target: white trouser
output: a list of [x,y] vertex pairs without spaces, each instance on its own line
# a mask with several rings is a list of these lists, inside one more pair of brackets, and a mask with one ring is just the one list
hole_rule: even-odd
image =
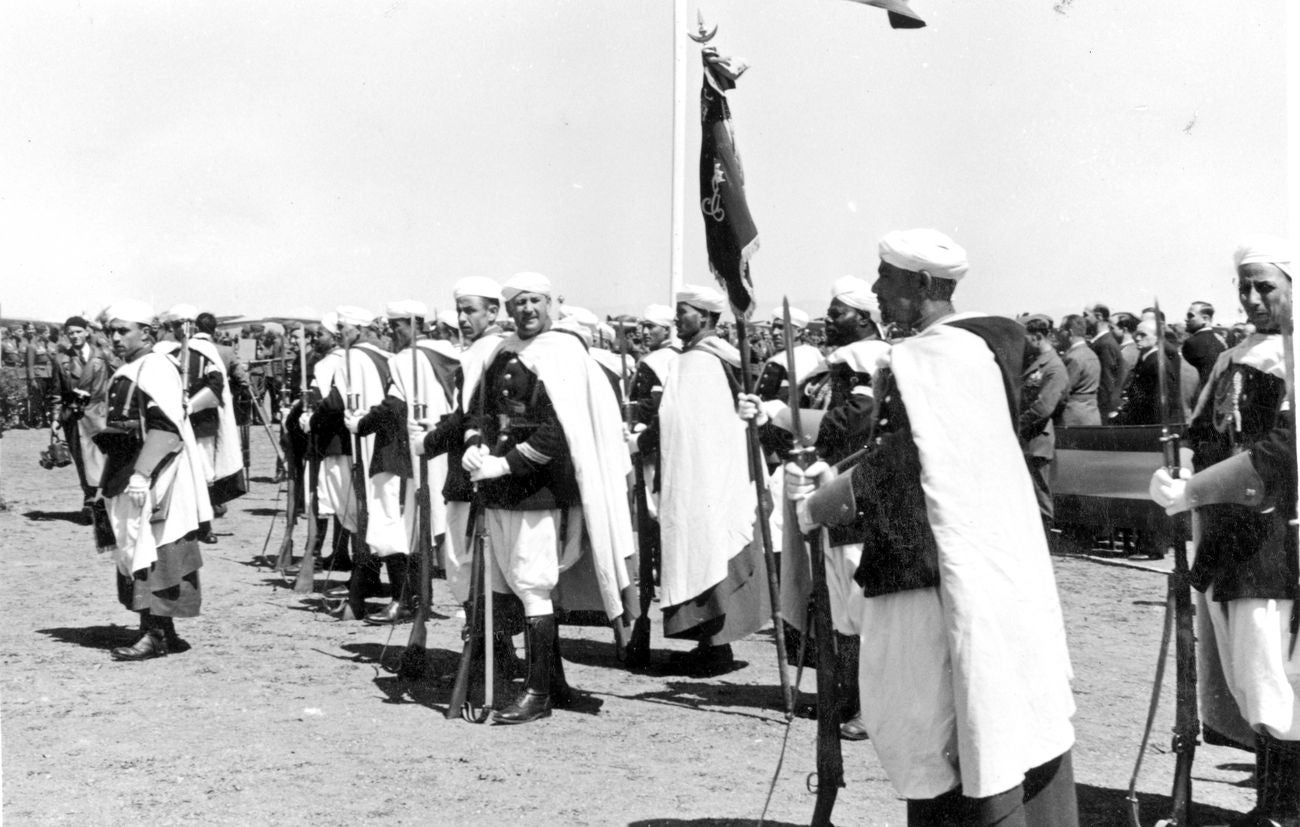
[[355,531],[357,526],[357,506],[352,484],[352,465],[350,455],[331,455],[325,457],[321,462],[318,475],[317,491],[318,503],[318,516],[323,517],[336,516],[347,531]]
[[1290,638],[1289,624],[1293,601],[1255,598],[1214,602],[1212,587],[1206,596],[1217,649],[1228,687],[1243,717],[1257,731],[1263,730],[1281,740],[1300,741],[1300,646],[1288,657]]
[[560,532],[562,509],[517,511],[489,508],[485,510],[485,521],[492,560],[492,590],[502,593],[514,592],[523,603],[526,616],[532,617],[552,614],[554,610],[551,594],[558,582],[559,574],[573,565],[580,556],[583,526],[581,506],[568,508],[568,522],[562,550]]

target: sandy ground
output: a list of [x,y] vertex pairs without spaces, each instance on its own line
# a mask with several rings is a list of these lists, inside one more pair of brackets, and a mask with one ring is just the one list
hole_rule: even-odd
[[[136,617],[116,603],[109,557],[96,554],[90,529],[76,523],[79,498],[73,468],[45,471],[36,464],[44,433],[12,430],[0,442],[0,528],[4,560],[0,637],[4,823],[8,824],[419,824],[731,825],[756,823],[776,775],[766,819],[769,824],[807,824],[815,801],[804,784],[815,763],[815,722],[800,716],[788,727],[781,713],[770,630],[736,646],[745,668],[708,680],[627,671],[616,664],[609,630],[564,628],[568,679],[581,692],[578,706],[526,727],[479,726],[443,717],[460,648],[459,622],[446,617],[428,625],[432,676],[412,685],[392,673],[410,628],[387,629],[334,621],[258,563],[269,531],[272,554],[283,536],[283,490],[271,481],[274,456],[266,434],[255,434],[254,487],[217,525],[220,543],[203,547],[204,616],[176,624],[192,650],[143,663],[113,663],[107,649],[136,639]],[[1158,570],[1104,564],[1082,556],[1054,558],[1069,634],[1077,698],[1075,765],[1083,824],[1120,824],[1148,703],[1160,634],[1166,580]],[[1195,823],[1220,824],[1253,806],[1252,757],[1243,752],[1202,745],[1194,768]],[[869,742],[844,744],[847,782],[835,809],[837,824],[899,825],[905,809],[887,781]],[[1139,787],[1144,824],[1165,815],[1174,761],[1167,749],[1174,711],[1170,677]],[[444,617],[457,609],[443,581],[435,581],[435,609]],[[687,644],[659,639],[656,610],[656,658]],[[815,676],[805,673],[801,708],[810,708]]]

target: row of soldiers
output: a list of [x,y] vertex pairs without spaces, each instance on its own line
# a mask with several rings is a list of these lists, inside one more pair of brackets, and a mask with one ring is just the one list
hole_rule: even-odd
[[[590,329],[561,319],[551,281],[537,273],[462,280],[454,290],[461,346],[422,337],[429,313],[418,301],[393,302],[386,309],[395,354],[366,341],[374,313],[348,305],[328,314],[314,330],[315,362],[288,426],[293,455],[304,458],[304,507],[322,544],[327,522],[353,535],[352,572],[339,615],[390,625],[412,613],[412,560],[426,512],[457,601],[470,602],[470,537],[484,536],[494,628],[524,633],[527,665],[521,693],[494,716],[503,725],[538,721],[574,697],[565,680],[558,621],[571,613],[598,611],[628,652],[638,616],[636,550],[627,481],[636,478],[657,518],[657,577],[665,636],[696,642],[676,665],[698,675],[719,675],[735,662],[729,645],[765,625],[774,595],[790,624],[808,630],[814,611],[831,614],[836,681],[846,696],[844,737],[871,736],[881,763],[907,805],[909,823],[1077,823],[1071,756],[1074,705],[1064,623],[1033,487],[1016,434],[1026,329],[1012,319],[955,311],[951,297],[970,268],[963,248],[939,232],[911,229],[883,237],[875,283],[847,277],[832,284],[825,357],[782,376],[777,367],[750,393],[739,352],[716,333],[728,300],[711,286],[684,287],[671,313],[681,350],[670,345],[664,308],[646,312],[647,340],[660,342],[631,372],[590,344]],[[1261,762],[1259,823],[1293,824],[1300,813],[1300,723],[1297,719],[1296,576],[1294,439],[1283,387],[1280,330],[1290,323],[1290,254],[1262,243],[1237,255],[1242,303],[1259,332],[1220,359],[1194,414],[1198,474],[1187,479],[1156,475],[1151,495],[1172,513],[1196,506],[1207,529],[1194,576],[1204,596],[1203,655],[1221,665],[1214,728],[1253,743]],[[113,344],[125,361],[110,386],[108,454],[103,489],[116,545],[122,601],[142,615],[142,640],[113,656],[137,660],[166,654],[178,645],[171,619],[198,611],[198,532],[211,507],[207,472],[186,410],[210,404],[185,355],[197,349],[176,309],[162,324],[172,341],[156,346],[152,310],[126,301],[110,310]],[[752,427],[772,458],[803,444],[816,461],[765,466],[746,441]],[[782,537],[780,592],[767,589],[762,536]],[[380,568],[387,569],[393,601],[370,614],[364,601],[379,593]],[[813,571],[804,539],[824,540],[824,571]],[[809,583],[825,575],[828,605],[809,600]],[[753,493],[756,481],[785,505],[769,511]],[[883,324],[914,333],[895,342],[880,338]],[[515,329],[505,335],[494,325],[503,307]],[[656,545],[639,519],[643,556]],[[794,429],[795,409],[820,407]],[[442,491],[420,503],[416,491]]]

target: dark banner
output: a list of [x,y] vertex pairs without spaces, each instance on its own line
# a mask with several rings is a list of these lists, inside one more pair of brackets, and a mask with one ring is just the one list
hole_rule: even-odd
[[752,311],[754,300],[748,260],[758,246],[758,234],[746,201],[743,170],[734,142],[725,90],[734,88],[734,78],[727,75],[726,70],[716,68],[717,57],[706,53],[704,78],[701,93],[702,137],[700,161],[700,203],[704,224],[709,262],[714,275],[725,289],[734,311],[747,317]]

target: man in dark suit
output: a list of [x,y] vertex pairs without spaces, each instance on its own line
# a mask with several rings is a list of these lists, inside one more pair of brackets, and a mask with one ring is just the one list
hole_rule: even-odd
[[1199,386],[1203,386],[1220,353],[1226,349],[1226,343],[1213,328],[1214,307],[1208,302],[1196,301],[1191,303],[1186,315],[1186,328],[1188,335],[1182,346],[1182,354],[1185,360],[1195,368],[1199,375]]
[[1084,310],[1084,318],[1096,323],[1097,333],[1088,343],[1098,358],[1101,369],[1098,391],[1098,405],[1103,423],[1107,423],[1119,407],[1123,386],[1121,381],[1123,366],[1119,341],[1111,330],[1108,307],[1098,303]]

